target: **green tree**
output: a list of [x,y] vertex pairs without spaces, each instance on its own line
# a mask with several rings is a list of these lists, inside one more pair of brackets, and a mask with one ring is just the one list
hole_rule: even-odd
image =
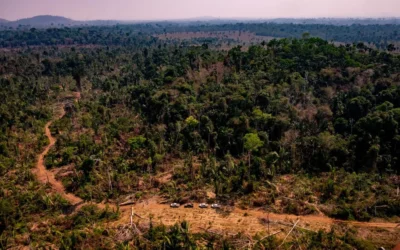
[[128,141],[129,144],[132,151],[139,149],[144,147],[144,143],[146,142],[146,138],[142,136],[135,136],[137,137],[130,138]]
[[199,121],[192,116],[189,116],[185,121],[185,122],[187,125],[188,126],[191,128],[195,128],[199,123]]
[[244,148],[248,151],[249,169],[251,165],[251,153],[257,151],[260,146],[261,148],[264,144],[256,133],[249,133],[245,135],[243,139],[244,139]]

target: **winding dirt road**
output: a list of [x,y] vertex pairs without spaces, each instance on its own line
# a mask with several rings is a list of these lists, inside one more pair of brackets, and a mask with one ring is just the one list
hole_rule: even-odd
[[[50,142],[45,148],[41,154],[39,154],[37,163],[36,167],[33,171],[39,181],[44,184],[50,184],[51,188],[56,192],[62,196],[67,200],[73,205],[84,203],[82,199],[70,193],[67,193],[62,183],[55,178],[55,174],[52,172],[47,170],[44,161],[45,156],[47,155],[49,151],[55,144],[56,140],[51,134],[50,127],[54,120],[47,122],[45,128],[45,133]],[[55,120],[61,119],[65,115],[64,104],[60,108],[60,112],[61,112]],[[80,93],[76,92],[74,95],[74,100],[77,101],[80,97]]]

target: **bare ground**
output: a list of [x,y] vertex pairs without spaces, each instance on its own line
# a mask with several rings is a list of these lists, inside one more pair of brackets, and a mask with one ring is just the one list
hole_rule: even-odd
[[[265,232],[267,227],[263,221],[268,221],[269,217],[271,229],[277,229],[286,228],[286,226],[279,226],[279,222],[293,222],[299,219],[300,221],[298,225],[313,231],[324,230],[329,230],[333,225],[340,224],[345,224],[357,227],[368,228],[378,228],[400,230],[397,223],[375,222],[360,222],[335,220],[325,216],[316,215],[304,216],[299,216],[288,214],[280,214],[268,213],[262,210],[251,209],[245,210],[233,207],[231,211],[215,210],[210,208],[204,209],[199,208],[196,202],[194,208],[184,208],[183,206],[175,209],[171,208],[167,205],[158,203],[159,199],[153,198],[132,206],[135,212],[143,218],[153,217],[154,221],[162,223],[166,225],[172,225],[183,220],[190,222],[193,231],[201,231],[206,228],[211,228],[215,230],[221,230],[229,232],[238,232],[243,231],[250,234],[255,234],[259,232]],[[124,207],[122,216],[118,223],[130,221],[130,213],[123,212],[131,209]]]
[[262,36],[258,36],[254,33],[246,31],[215,31],[211,32],[184,32],[166,33],[157,35],[158,38],[168,40],[166,39],[179,40],[191,39],[202,38],[209,38],[228,39],[237,40],[243,42],[257,42],[268,41],[273,39],[273,37]]
[[[45,134],[49,140],[49,144],[45,148],[42,153],[39,154],[37,163],[36,168],[32,171],[37,177],[40,182],[44,184],[49,184],[53,190],[57,193],[61,195],[73,205],[79,204],[83,202],[83,200],[71,193],[67,193],[62,183],[56,179],[55,175],[52,171],[47,170],[44,164],[44,159],[50,149],[54,146],[56,142],[56,138],[53,137],[49,128],[53,122],[53,120],[46,123],[45,128]],[[61,118],[65,115],[65,111],[63,106],[59,109],[60,113],[56,119],[56,120]],[[74,93],[75,100],[77,100],[80,98],[80,93]]]

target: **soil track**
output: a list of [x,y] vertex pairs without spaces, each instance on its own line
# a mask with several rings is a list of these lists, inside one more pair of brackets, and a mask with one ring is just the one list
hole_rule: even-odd
[[[47,170],[44,164],[44,159],[47,154],[51,148],[56,144],[56,140],[51,134],[50,127],[54,120],[47,122],[45,128],[45,133],[50,142],[45,148],[41,154],[39,154],[37,163],[36,167],[33,171],[36,176],[40,182],[46,184],[50,184],[51,188],[56,192],[62,196],[67,200],[73,205],[75,205],[83,203],[83,200],[73,194],[66,192],[64,187],[62,183],[55,178],[55,174],[52,172]],[[60,108],[60,113],[55,120],[61,119],[65,115],[64,104]],[[80,93],[75,91],[74,96],[75,102],[80,98]]]
[[[137,219],[138,224],[144,222],[152,215],[153,221],[162,223],[166,225],[172,225],[183,220],[188,221],[191,225],[191,230],[195,232],[200,232],[206,230],[210,230],[227,233],[232,233],[245,232],[251,235],[262,232],[267,232],[267,227],[266,223],[269,217],[271,231],[282,230],[287,230],[289,225],[300,219],[298,226],[314,231],[317,231],[321,229],[326,231],[330,230],[333,225],[345,224],[357,227],[370,228],[379,228],[391,230],[400,230],[395,228],[399,225],[395,223],[375,222],[361,222],[334,220],[328,217],[316,215],[310,216],[299,216],[288,214],[281,214],[267,213],[261,210],[251,209],[246,210],[235,208],[230,212],[225,212],[221,210],[215,210],[210,208],[204,209],[199,208],[197,203],[194,208],[185,208],[182,206],[179,208],[171,208],[167,205],[159,204],[155,198],[150,200],[133,206],[134,213],[140,215],[143,219]],[[130,213],[123,213],[119,223],[124,222],[129,224],[130,218]]]

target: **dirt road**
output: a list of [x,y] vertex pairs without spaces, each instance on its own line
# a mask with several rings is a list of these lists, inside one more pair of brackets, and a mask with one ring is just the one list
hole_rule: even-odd
[[[62,183],[55,178],[55,174],[52,172],[47,170],[44,164],[44,159],[47,154],[51,148],[56,144],[56,140],[51,134],[50,127],[54,120],[47,122],[45,128],[45,133],[50,142],[45,148],[41,154],[39,154],[35,170],[33,168],[33,172],[37,177],[40,182],[46,184],[50,184],[53,190],[61,195],[73,205],[79,204],[83,202],[83,200],[73,194],[66,192],[64,187]],[[61,119],[65,114],[64,106],[59,107],[60,113],[55,120]],[[74,93],[75,102],[80,98],[80,93]]]
[[[328,217],[318,215],[314,216],[299,216],[288,214],[281,214],[267,213],[261,210],[250,209],[246,210],[235,208],[229,213],[226,213],[209,208],[201,210],[196,203],[194,208],[185,208],[182,206],[179,208],[171,208],[167,205],[162,204],[158,204],[156,199],[152,199],[148,201],[133,205],[133,211],[145,219],[135,219],[139,223],[146,223],[146,220],[151,216],[154,222],[158,222],[167,225],[172,225],[183,220],[189,221],[192,231],[197,232],[203,231],[207,229],[227,233],[235,233],[243,231],[251,235],[262,232],[266,233],[268,227],[266,223],[269,217],[270,225],[270,231],[283,230],[288,230],[288,225],[300,219],[298,226],[314,231],[323,230],[329,230],[333,225],[340,224],[344,224],[366,228],[379,228],[391,230],[400,230],[400,228],[395,228],[399,225],[395,223],[365,222],[359,222],[334,220]],[[123,208],[123,213],[118,223],[128,223],[130,220],[130,208]]]

